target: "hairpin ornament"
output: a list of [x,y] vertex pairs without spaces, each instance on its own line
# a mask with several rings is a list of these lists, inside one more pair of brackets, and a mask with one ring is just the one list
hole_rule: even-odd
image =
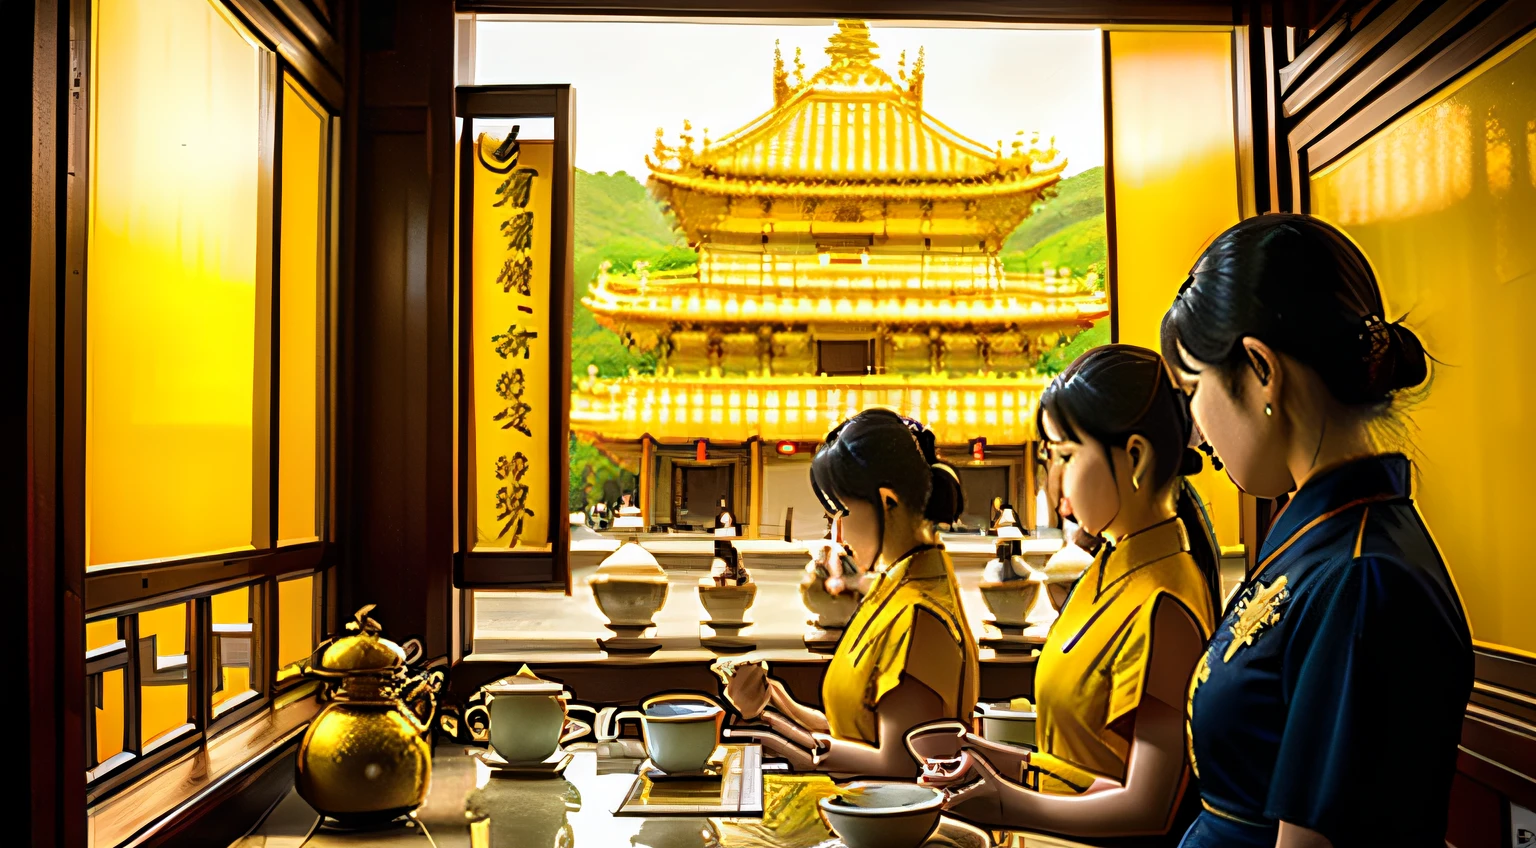
[[1364,330],[1357,336],[1362,344],[1362,355],[1367,371],[1367,384],[1373,386],[1377,383],[1381,369],[1387,358],[1387,353],[1390,347],[1390,329],[1381,316],[1374,313],[1365,316],[1363,320]]

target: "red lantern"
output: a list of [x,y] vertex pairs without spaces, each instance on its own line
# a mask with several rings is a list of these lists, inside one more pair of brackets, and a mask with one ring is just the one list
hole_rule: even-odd
[[984,437],[979,437],[971,441],[971,450],[973,459],[979,461],[985,459],[985,451],[986,441]]
[[776,448],[777,453],[782,456],[790,456],[796,454],[798,450],[798,446],[795,442],[787,440],[782,440],[777,443]]
[[707,460],[707,440],[700,439],[696,441],[696,460],[701,462]]

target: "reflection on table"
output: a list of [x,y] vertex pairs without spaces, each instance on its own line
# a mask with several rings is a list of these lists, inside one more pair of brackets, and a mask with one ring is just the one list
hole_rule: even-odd
[[[589,743],[570,746],[575,755],[562,778],[526,779],[498,778],[463,745],[438,745],[429,799],[408,824],[366,832],[344,832],[320,825],[319,815],[292,791],[256,829],[232,848],[320,848],[368,845],[437,848],[769,848],[811,848],[840,845],[821,821],[815,802],[831,793],[833,783],[822,775],[763,774],[764,812],[762,818],[630,818],[613,816],[635,780],[640,760],[599,758]],[[947,818],[937,839],[929,840],[933,848],[984,848],[1000,844],[1009,848],[1087,848],[1074,842],[1029,834],[988,834]]]

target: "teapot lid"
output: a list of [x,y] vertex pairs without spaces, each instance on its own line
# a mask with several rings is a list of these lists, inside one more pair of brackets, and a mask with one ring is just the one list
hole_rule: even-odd
[[484,691],[494,696],[517,695],[558,695],[564,692],[563,684],[541,679],[525,663],[516,674],[498,680],[485,686]]
[[386,671],[401,669],[406,665],[406,655],[401,647],[379,635],[382,627],[367,615],[376,606],[371,604],[357,611],[353,621],[347,623],[345,628],[353,633],[336,640],[323,652],[319,665],[325,670],[343,672]]

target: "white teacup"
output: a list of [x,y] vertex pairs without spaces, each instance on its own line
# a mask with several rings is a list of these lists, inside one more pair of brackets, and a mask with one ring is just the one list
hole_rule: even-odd
[[485,711],[490,745],[504,761],[516,764],[539,763],[551,757],[563,743],[584,735],[590,731],[590,727],[584,723],[568,717],[563,686],[557,683],[520,683],[514,677],[485,686],[486,705],[471,707],[465,715],[480,710]]
[[627,711],[619,714],[615,719],[638,718],[641,722],[647,755],[656,768],[667,774],[685,774],[702,771],[719,745],[724,716],[722,708],[697,695],[660,695],[644,701],[641,711]]

